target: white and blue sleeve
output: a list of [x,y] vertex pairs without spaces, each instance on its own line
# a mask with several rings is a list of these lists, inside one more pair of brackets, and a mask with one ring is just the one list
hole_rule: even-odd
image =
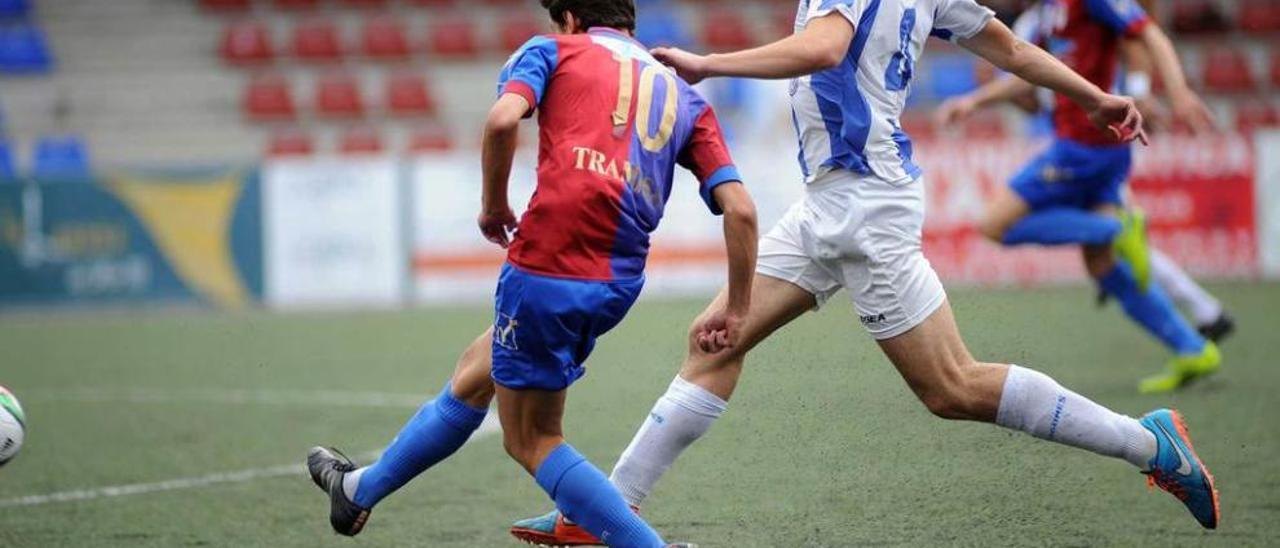
[[983,29],[994,17],[994,11],[978,4],[973,0],[939,0],[935,6],[934,21],[931,35],[950,41],[971,38]]

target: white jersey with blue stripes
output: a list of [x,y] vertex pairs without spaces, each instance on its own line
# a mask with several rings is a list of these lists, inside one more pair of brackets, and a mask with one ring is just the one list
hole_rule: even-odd
[[992,12],[971,0],[800,0],[795,26],[797,32],[805,27],[809,21],[835,12],[848,19],[855,27],[855,34],[845,58],[838,66],[792,80],[790,88],[793,118],[800,144],[799,162],[807,184],[829,171],[842,169],[895,182],[909,181],[918,177],[922,171],[912,160],[912,144],[899,123],[917,61],[929,36],[952,40],[974,36],[994,17]]

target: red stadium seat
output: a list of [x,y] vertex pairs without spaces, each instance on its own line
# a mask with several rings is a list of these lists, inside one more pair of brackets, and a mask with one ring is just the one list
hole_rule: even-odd
[[429,91],[425,78],[419,74],[407,73],[392,75],[387,82],[385,104],[387,111],[397,116],[433,116],[436,112],[436,102]]
[[352,75],[340,72],[324,75],[316,84],[314,106],[318,115],[326,118],[343,119],[358,118],[363,116],[365,112],[365,106],[357,79]]
[[384,149],[382,138],[374,128],[365,126],[358,126],[347,129],[340,137],[339,152],[346,155],[361,155],[381,153]]
[[290,120],[296,117],[296,110],[292,92],[288,81],[277,75],[267,75],[257,77],[250,81],[244,92],[242,103],[242,109],[247,117],[256,121],[267,121]]
[[319,0],[273,0],[273,7],[282,10],[308,10],[318,8],[320,4]]
[[310,134],[295,129],[277,132],[271,136],[268,145],[268,155],[272,157],[303,156],[308,156],[314,153],[314,142]]
[[1234,93],[1251,91],[1257,86],[1247,59],[1242,51],[1226,47],[1215,47],[1206,53],[1203,62],[1204,69],[1203,78],[1206,89],[1216,92]]
[[546,26],[541,24],[526,13],[519,13],[504,18],[500,25],[500,46],[503,53],[511,53],[518,49],[527,41],[534,36],[549,30]]
[[292,41],[293,55],[299,59],[315,62],[330,62],[340,60],[343,54],[343,50],[337,25],[332,21],[321,19],[317,19],[300,23],[293,29]]
[[1230,23],[1215,3],[1211,3],[1207,0],[1182,0],[1173,6],[1172,27],[1176,34],[1214,34],[1224,32],[1230,28]]
[[221,12],[247,11],[251,8],[251,4],[250,0],[199,0],[200,7],[207,10]]
[[258,22],[240,22],[227,25],[224,29],[219,52],[222,58],[227,62],[241,64],[261,63],[270,61],[274,56],[274,49],[271,41],[269,28],[266,24]]
[[404,3],[412,6],[425,7],[451,7],[456,5],[457,0],[404,0]]
[[408,152],[414,154],[430,153],[450,150],[454,148],[453,140],[445,129],[437,127],[427,127],[418,129],[412,132],[409,139]]
[[433,22],[428,30],[427,49],[432,54],[448,57],[474,57],[478,55],[479,51],[478,41],[474,24],[471,20],[463,18],[451,18]]
[[1237,21],[1240,28],[1246,32],[1261,34],[1274,33],[1280,31],[1280,5],[1273,0],[1244,0],[1240,5]]
[[340,0],[340,4],[345,7],[367,9],[381,9],[386,8],[388,4],[387,0]]
[[1236,128],[1243,133],[1248,133],[1258,129],[1280,127],[1280,109],[1264,100],[1244,102],[1237,105],[1235,114]]
[[394,19],[388,18],[376,18],[365,21],[362,27],[361,34],[362,53],[367,57],[386,60],[400,60],[410,56],[411,50],[405,29],[402,23]]
[[702,31],[703,41],[707,48],[717,51],[722,51],[742,49],[753,45],[754,41],[746,21],[738,11],[723,9],[718,9],[704,14],[702,18]]

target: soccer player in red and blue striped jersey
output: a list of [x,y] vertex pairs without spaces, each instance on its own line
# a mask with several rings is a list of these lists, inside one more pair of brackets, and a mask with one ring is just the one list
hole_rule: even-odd
[[[1180,316],[1162,286],[1149,283],[1152,261],[1146,242],[1143,218],[1139,211],[1125,208],[1123,197],[1132,166],[1132,146],[1092,124],[1086,111],[1063,95],[1055,94],[1053,104],[1054,141],[1047,150],[1029,163],[993,200],[979,227],[988,238],[1005,245],[1082,245],[1086,268],[1105,294],[1116,298],[1128,316],[1173,352],[1164,372],[1141,381],[1141,392],[1162,392],[1176,389],[1221,367],[1221,356],[1216,346]],[[1136,0],[1043,0],[1031,8],[1025,30],[1039,44],[1101,89],[1114,88],[1122,40],[1132,39],[1146,51],[1166,87],[1176,119],[1199,133],[1213,128],[1213,117],[1188,85],[1171,42]],[[1015,77],[993,82],[966,96],[949,101],[938,109],[943,120],[959,120],[978,108],[1031,92],[1034,86]]]
[[[562,33],[533,37],[508,60],[499,78],[499,97],[487,120],[482,155],[484,191],[478,225],[487,239],[509,250],[496,291],[494,326],[466,351],[450,384],[412,418],[375,464],[359,469],[335,452],[314,447],[308,459],[314,481],[331,496],[331,523],[339,534],[357,535],[375,503],[457,450],[483,421],[490,400],[496,393],[506,449],[537,481],[565,514],[610,546],[654,547],[666,544],[629,506],[609,479],[565,441],[561,426],[566,388],[580,377],[597,338],[619,324],[642,290],[650,233],[657,227],[671,193],[676,164],[691,170],[699,181],[699,193],[713,214],[723,214],[729,271],[723,306],[703,316],[696,336],[710,344],[734,347],[748,309],[756,257],[757,232],[754,206],[729,155],[713,110],[694,89],[657,61],[632,36],[635,10],[631,0],[542,0]],[[518,222],[507,201],[507,187],[520,120],[537,114],[540,132],[536,193]]]

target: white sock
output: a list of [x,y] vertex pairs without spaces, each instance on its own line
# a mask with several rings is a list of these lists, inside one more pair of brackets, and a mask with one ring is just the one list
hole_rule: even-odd
[[704,434],[727,407],[727,402],[708,391],[677,376],[669,386],[667,392],[656,402],[649,415],[615,466],[610,479],[631,506],[639,507],[657,482],[683,451]]
[[1197,326],[1212,323],[1222,314],[1222,304],[1194,281],[1180,266],[1159,250],[1153,248],[1149,250],[1152,277],[1169,295],[1174,302],[1188,313]]
[[368,467],[369,466],[365,466],[346,474],[343,479],[343,491],[348,499],[354,501],[358,485],[361,477]]
[[1146,469],[1157,449],[1155,436],[1133,418],[1113,412],[1061,386],[1047,375],[1011,364],[1004,387],[996,421],[1000,426],[1025,432],[1035,437],[1126,460],[1142,469]]

